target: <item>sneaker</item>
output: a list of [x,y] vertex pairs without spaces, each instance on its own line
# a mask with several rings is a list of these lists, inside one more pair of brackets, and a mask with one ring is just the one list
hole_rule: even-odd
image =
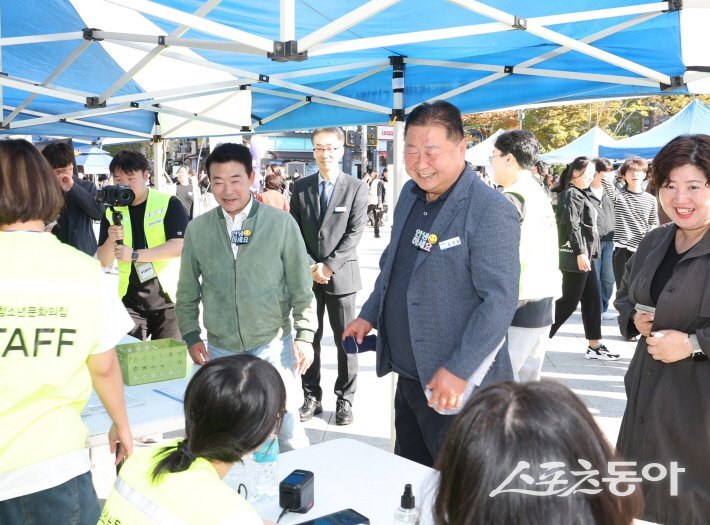
[[618,314],[617,313],[606,311],[608,312],[603,312],[601,315],[601,319],[604,320],[613,320],[617,318]]
[[617,360],[620,358],[620,354],[615,354],[610,352],[605,345],[601,344],[598,348],[594,349],[594,348],[588,346],[585,356],[586,359],[610,360]]
[[338,399],[336,403],[336,425],[342,426],[343,425],[350,425],[353,421],[353,416],[351,407],[349,402],[343,399]]

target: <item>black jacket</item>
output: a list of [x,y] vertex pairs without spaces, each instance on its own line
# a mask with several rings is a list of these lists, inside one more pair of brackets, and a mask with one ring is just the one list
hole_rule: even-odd
[[[694,525],[707,524],[710,517],[710,422],[710,361],[693,361],[689,357],[669,364],[655,359],[648,352],[647,339],[641,336],[625,376],[625,386],[628,401],[619,432],[617,447],[626,460],[638,462],[638,470],[650,463],[659,463],[668,469],[668,475],[658,482],[642,481],[645,503],[644,513],[638,517],[648,521],[670,525]],[[628,261],[622,284],[613,303],[619,312],[619,324],[622,335],[628,338],[639,334],[632,321],[637,303],[656,307],[652,331],[671,329],[696,335],[701,348],[706,354],[710,354],[710,233],[706,232],[702,239],[679,261],[655,304],[651,296],[651,289],[654,277],[678,231],[674,224],[667,224],[650,231],[641,242],[635,255]],[[675,462],[686,471],[678,474],[677,497],[670,494],[670,462]]]
[[74,184],[70,190],[65,193],[65,205],[60,214],[57,224],[52,231],[62,243],[68,244],[91,256],[95,255],[97,248],[97,243],[92,220],[100,220],[105,212],[103,205],[98,204],[95,199],[97,189],[93,182],[81,180],[74,175]]
[[611,200],[604,191],[600,201],[591,190],[588,190],[590,201],[594,206],[597,211],[597,229],[600,242],[613,241],[614,230],[615,226],[615,218],[614,205]]
[[567,190],[559,193],[556,215],[560,247],[568,242],[575,255],[586,254],[590,259],[599,255],[599,237],[597,229],[597,211],[592,203],[591,192],[587,190],[583,190],[571,185]]

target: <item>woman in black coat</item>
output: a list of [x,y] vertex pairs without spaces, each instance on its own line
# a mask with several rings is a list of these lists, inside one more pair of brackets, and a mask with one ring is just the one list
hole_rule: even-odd
[[596,226],[597,212],[591,200],[589,188],[595,173],[595,164],[586,157],[579,157],[569,164],[561,176],[559,184],[552,191],[559,194],[556,212],[560,250],[560,268],[563,277],[562,288],[562,296],[555,302],[555,319],[550,331],[550,339],[572,314],[580,302],[585,335],[589,344],[585,355],[585,359],[615,360],[619,358],[618,354],[611,353],[601,341],[601,298],[593,260],[599,253],[599,239]]
[[[624,278],[614,303],[620,314],[619,321],[622,334],[628,337],[641,335],[635,353],[625,377],[625,383],[628,402],[621,426],[617,447],[626,458],[636,462],[636,470],[640,476],[644,468],[650,469],[642,483],[646,504],[642,519],[667,525],[710,524],[710,344],[710,169],[710,135],[691,135],[677,137],[662,148],[653,161],[655,182],[661,206],[672,222],[650,231],[641,242],[637,251],[627,264]],[[663,477],[658,481],[648,481],[653,476]]]

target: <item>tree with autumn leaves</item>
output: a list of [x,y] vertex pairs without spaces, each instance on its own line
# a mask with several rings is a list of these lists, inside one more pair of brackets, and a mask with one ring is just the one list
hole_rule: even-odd
[[596,126],[618,139],[634,135],[646,131],[673,116],[696,98],[710,105],[710,95],[668,95],[614,100],[577,104],[473,114],[463,115],[464,126],[471,138],[485,139],[499,129],[518,129],[522,120],[522,127],[535,134],[544,152],[551,151],[566,145]]

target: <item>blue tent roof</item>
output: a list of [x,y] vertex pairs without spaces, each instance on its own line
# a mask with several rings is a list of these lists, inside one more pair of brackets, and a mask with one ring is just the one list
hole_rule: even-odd
[[648,131],[625,139],[619,140],[613,145],[599,147],[600,155],[612,159],[623,159],[629,157],[639,157],[649,159],[653,158],[664,145],[677,136],[684,134],[695,134],[699,133],[710,134],[710,107],[698,100],[693,100],[689,105],[675,115],[664,122]]
[[[336,2],[225,0],[219,3],[185,0],[0,0],[2,72],[3,133],[146,139],[155,134],[170,137],[290,130],[335,125],[384,123],[424,101],[445,98],[469,113],[537,103],[656,94],[673,85],[675,94],[689,92],[686,83],[709,77],[704,71],[688,71],[685,67],[708,65],[684,62],[684,43],[690,36],[682,17],[700,21],[710,10],[703,0],[694,3],[702,8],[673,10],[670,3],[633,0],[598,0],[592,4],[581,0],[487,0],[481,3],[465,0],[340,0]],[[403,63],[403,80],[392,80],[398,61]]]

